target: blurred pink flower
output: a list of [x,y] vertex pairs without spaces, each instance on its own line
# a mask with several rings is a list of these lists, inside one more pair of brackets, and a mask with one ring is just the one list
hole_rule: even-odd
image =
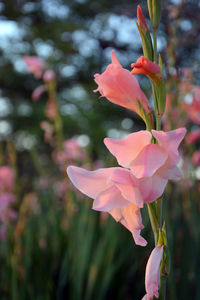
[[199,140],[200,140],[200,128],[199,130],[198,128],[194,130],[189,133],[188,134],[186,137],[186,141],[188,145],[191,145],[195,143]]
[[42,75],[43,72],[46,67],[46,65],[41,59],[36,56],[24,56],[24,60],[27,65],[29,73],[32,73],[35,77],[35,78],[39,79],[43,76]]
[[94,199],[93,205],[93,209],[111,214],[116,221],[122,223],[132,234],[136,244],[143,246],[146,246],[146,241],[140,236],[140,232],[143,227],[140,210],[136,204],[137,203],[142,201],[137,184],[137,180],[134,179],[129,171],[121,168],[105,168],[94,171],[88,171],[78,167],[72,166],[68,166],[67,171],[68,175],[73,184],[83,193],[89,197]]
[[143,297],[143,300],[153,300],[154,296],[157,298],[159,297],[159,293],[160,275],[160,264],[162,259],[163,251],[163,246],[159,245],[155,247],[151,254],[147,263],[145,277],[145,286],[147,294]]
[[7,166],[3,166],[1,167],[0,168],[0,193],[9,193],[13,191],[14,187],[14,173],[11,167]]
[[9,208],[9,205],[15,202],[16,198],[15,195],[6,193],[0,195],[0,220],[1,222],[5,222],[6,220],[16,218],[16,212],[15,212]]
[[81,147],[79,143],[78,142],[77,138],[73,138],[66,140],[64,143],[64,150],[66,155],[66,159],[69,160],[84,160],[86,157],[86,152],[85,148]]
[[200,125],[200,87],[196,86],[194,87],[193,88],[193,98],[192,103],[184,103],[184,107],[186,112],[191,120],[196,124]]
[[42,121],[40,124],[41,129],[45,130],[44,131],[44,138],[45,142],[51,142],[53,135],[54,129],[53,124],[52,126],[49,122],[45,121]]
[[112,54],[112,63],[108,65],[105,71],[101,74],[94,74],[95,82],[99,85],[95,92],[99,91],[102,96],[107,98],[111,102],[118,105],[122,106],[135,112],[141,116],[139,108],[138,101],[139,101],[143,108],[146,114],[150,113],[151,111],[148,101],[146,97],[140,88],[139,84],[136,78],[132,76],[130,72],[122,67],[118,60],[113,49]]
[[45,114],[47,118],[51,119],[55,119],[56,117],[57,111],[57,107],[55,101],[50,98],[47,103],[45,110]]
[[47,83],[55,79],[55,74],[53,70],[46,70],[43,76],[43,79],[45,83]]
[[38,101],[43,93],[46,91],[46,87],[43,85],[41,85],[36,88],[34,90],[32,94],[32,100],[34,101]]
[[161,71],[159,65],[156,64],[152,62],[143,56],[139,58],[136,63],[132,63],[131,66],[133,69],[131,72],[131,74],[143,74],[149,77],[153,80],[157,82],[159,82],[162,76]]
[[197,152],[196,150],[192,156],[192,161],[195,166],[200,166],[200,150],[197,150]]

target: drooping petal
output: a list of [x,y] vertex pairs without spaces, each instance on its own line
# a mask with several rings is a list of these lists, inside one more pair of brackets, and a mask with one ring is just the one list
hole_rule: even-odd
[[116,168],[112,173],[109,180],[119,189],[122,195],[125,199],[131,203],[133,203],[139,207],[139,208],[143,207],[143,199],[141,196],[141,194],[139,188],[139,183],[138,179],[133,176],[130,171],[127,170],[122,168]]
[[151,139],[152,137],[150,132],[148,131],[138,131],[140,132],[135,132],[129,135],[123,139],[118,139],[106,138],[105,137],[104,142],[109,151],[115,156],[119,164],[124,167],[129,168],[131,163],[138,155],[143,149],[145,146],[151,143]]
[[151,300],[154,296],[157,298],[159,297],[159,293],[160,273],[160,265],[163,253],[163,246],[158,245],[158,246],[155,247],[151,254],[147,263],[145,277],[145,286],[148,298],[149,296]]
[[178,150],[179,145],[183,139],[186,133],[186,129],[184,128],[178,128],[178,129],[166,132],[153,130],[152,131],[153,136],[156,138],[160,146],[163,147],[168,154],[173,163],[177,163],[179,159],[179,155]]
[[136,244],[138,245],[145,246],[147,243],[145,239],[140,236],[140,232],[143,227],[142,222],[140,211],[140,210],[136,205],[132,204],[128,206],[121,209],[115,209],[110,212],[110,213],[117,222],[119,222],[125,226],[132,234]]
[[151,176],[162,166],[163,166],[165,162],[167,159],[168,155],[166,151],[158,145],[152,144],[150,144],[143,148],[142,150],[136,158],[131,162],[130,167],[133,174],[138,178],[150,177]]

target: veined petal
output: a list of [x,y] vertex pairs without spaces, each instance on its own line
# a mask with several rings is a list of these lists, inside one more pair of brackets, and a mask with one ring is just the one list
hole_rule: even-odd
[[112,173],[112,174],[109,179],[120,191],[122,195],[125,199],[131,203],[133,203],[139,207],[140,208],[144,207],[143,206],[143,199],[141,196],[141,194],[139,188],[139,182],[137,178],[133,178],[135,177],[129,172],[131,171],[121,168],[116,168]]
[[108,182],[107,180],[111,174],[114,168],[104,168],[94,171],[90,171],[74,166],[69,166],[67,169],[67,173],[70,179],[76,188],[89,197],[94,199],[100,193],[112,186],[112,183]]
[[167,179],[163,178],[156,172],[152,177],[144,178],[140,179],[140,189],[143,199],[145,203],[150,203],[154,201],[160,197],[163,193],[168,181]]
[[145,146],[151,143],[151,133],[148,131],[139,131],[128,135],[127,137],[123,139],[118,139],[106,138],[105,137],[104,142],[109,151],[115,156],[119,164],[124,167],[129,168],[129,167],[131,163],[138,155],[143,149]]
[[135,159],[131,162],[130,167],[133,174],[138,178],[150,177],[151,176],[164,164],[167,159],[168,155],[165,150],[160,147],[159,145],[151,144],[143,148],[143,149]]
[[124,199],[121,194],[119,190],[114,186],[112,186],[98,194],[93,203],[93,207],[91,207],[95,210],[107,212],[109,212],[114,209],[119,209],[129,205],[129,202]]

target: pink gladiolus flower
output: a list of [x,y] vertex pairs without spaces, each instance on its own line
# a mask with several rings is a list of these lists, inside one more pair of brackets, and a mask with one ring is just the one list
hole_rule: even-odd
[[145,288],[147,293],[143,298],[143,300],[151,300],[155,297],[154,296],[157,298],[159,297],[159,293],[160,275],[160,264],[162,259],[163,251],[163,246],[159,245],[155,247],[151,254],[147,263],[145,277]]
[[[155,175],[158,177],[157,180],[166,179],[175,179],[181,177],[180,171],[176,165],[178,163],[179,159],[178,147],[186,133],[185,128],[179,128],[179,129],[167,132],[161,131],[152,130],[152,134],[148,131],[141,131],[130,134],[126,138],[122,139],[117,139],[105,138],[104,142],[106,146],[112,154],[116,157],[119,164],[124,167],[130,169],[134,176],[138,178],[146,178]],[[158,140],[158,144],[151,144],[152,135]],[[163,184],[164,188],[165,186],[164,182]]]
[[99,85],[95,92],[99,91],[101,93],[102,97],[106,97],[109,101],[115,104],[122,106],[135,112],[141,116],[139,109],[138,102],[140,102],[146,114],[150,113],[151,109],[149,105],[146,97],[142,91],[135,77],[131,75],[129,71],[123,68],[119,62],[114,51],[112,51],[112,62],[106,69],[102,74],[94,74],[95,82]]
[[139,58],[136,63],[132,63],[131,66],[133,69],[131,72],[131,74],[143,74],[147,76],[154,81],[156,81],[158,84],[160,81],[162,76],[161,71],[159,65],[156,64],[152,62],[143,56]]
[[132,234],[136,244],[143,246],[146,246],[146,241],[140,236],[140,232],[143,227],[140,211],[137,205],[137,203],[142,201],[137,184],[137,180],[134,181],[134,179],[129,171],[121,168],[103,168],[96,171],[89,171],[73,166],[68,166],[67,171],[68,175],[73,184],[83,193],[89,197],[94,199],[93,209],[104,212],[110,213],[115,220],[123,224]]
[[14,174],[12,168],[8,166],[3,166],[1,167],[0,168],[0,193],[9,193],[13,191],[14,185]]
[[43,85],[38,86],[36,89],[35,88],[32,94],[32,100],[34,101],[38,101],[43,93],[46,91],[46,87]]
[[55,74],[52,70],[49,70],[45,71],[45,72],[43,76],[43,79],[45,83],[47,83],[55,79]]
[[196,129],[192,131],[186,136],[186,141],[188,145],[192,145],[193,144],[199,140],[200,140],[200,129]]
[[139,4],[137,7],[137,18],[140,26],[144,33],[145,32],[148,30],[148,29],[146,21],[141,8]]
[[24,60],[28,67],[28,71],[34,75],[36,79],[40,79],[42,76],[42,74],[46,66],[44,62],[39,58],[36,56],[24,56]]

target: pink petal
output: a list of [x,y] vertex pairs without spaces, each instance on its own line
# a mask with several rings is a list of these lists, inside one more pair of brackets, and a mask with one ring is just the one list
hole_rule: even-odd
[[159,169],[157,173],[158,173],[159,176],[165,179],[178,179],[182,177],[182,173],[179,168],[175,165],[175,166],[172,165],[169,159],[168,159],[164,165]]
[[144,202],[146,203],[150,203],[154,201],[160,197],[163,193],[168,181],[168,180],[161,177],[160,177],[158,173],[155,173],[152,177],[140,179],[140,189],[143,199]]
[[129,203],[129,202],[125,200],[122,196],[120,192],[115,186],[112,186],[107,189],[101,192],[95,199],[93,203],[93,207],[91,207],[95,210],[107,212],[109,212],[114,209],[122,208],[130,204]]
[[89,197],[94,199],[94,198],[98,196],[98,194],[112,186],[112,183],[108,183],[107,180],[108,178],[111,174],[114,168],[104,168],[94,171],[90,171],[74,166],[69,166],[67,169],[67,173],[74,186]]
[[111,54],[111,58],[112,64],[115,64],[121,66],[121,65],[118,60],[116,54],[114,50],[112,50]]
[[153,130],[152,131],[153,136],[158,140],[160,146],[164,148],[168,153],[171,160],[175,163],[177,163],[179,159],[179,155],[178,150],[179,145],[183,139],[186,133],[186,129],[184,128],[180,128],[175,130],[166,132]]
[[133,203],[139,207],[143,207],[143,200],[141,196],[141,194],[139,190],[139,182],[131,173],[131,172],[125,169],[121,168],[116,168],[111,175],[109,180],[115,184],[115,185],[120,191],[122,195],[125,199],[131,203]]
[[133,160],[134,160],[143,149],[145,146],[151,143],[151,133],[148,131],[140,131],[131,134],[127,136],[127,137],[123,139],[118,139],[106,138],[105,137],[104,142],[109,151],[115,156],[119,164],[124,167],[128,168]]
[[147,145],[131,163],[130,167],[133,174],[138,178],[150,177],[151,176],[164,164],[168,156],[165,150],[160,147],[159,145],[152,144],[148,145]]
[[159,296],[158,289],[159,291],[160,275],[160,265],[163,253],[163,246],[159,246],[161,245],[157,246],[156,246],[152,252],[147,263],[145,277],[145,285],[146,291],[148,296],[153,299],[154,296],[158,298]]
[[140,102],[145,112],[147,113],[152,112],[147,99],[145,95],[140,88],[139,84],[136,78],[132,76],[130,72],[122,67],[117,59],[115,52],[113,50],[112,55],[112,63],[108,65],[105,71],[101,74],[95,74],[94,77],[95,82],[98,84],[98,88],[94,92],[99,91],[103,97],[105,97],[111,102],[129,109],[134,111],[140,115],[141,115],[138,104],[138,100]]
[[121,222],[121,224],[125,226],[132,234],[136,244],[138,245],[145,246],[146,246],[147,243],[145,239],[140,236],[140,232],[143,227],[142,222],[140,211],[140,210],[136,205],[132,204],[128,206],[121,209],[115,209],[111,211],[110,212],[110,213],[117,222]]
[[83,193],[89,197],[95,199],[93,205],[93,209],[101,211],[109,212],[110,210],[123,207],[129,205],[129,202],[123,198],[119,190],[113,184],[109,179],[111,175],[115,168],[105,168],[94,171],[89,171],[78,167],[72,166],[67,167],[67,172],[70,179],[75,186],[77,188]]

